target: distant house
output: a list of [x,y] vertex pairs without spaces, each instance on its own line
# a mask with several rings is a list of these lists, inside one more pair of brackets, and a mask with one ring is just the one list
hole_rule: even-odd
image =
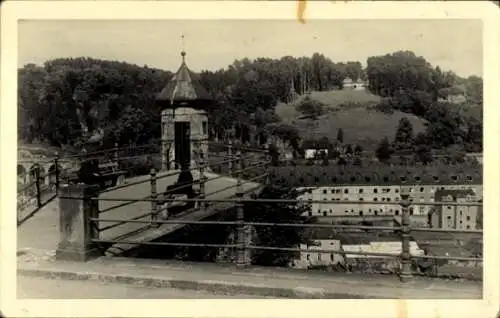
[[483,153],[479,152],[480,153],[467,153],[465,156],[468,158],[472,158],[476,160],[481,166],[483,163]]
[[315,159],[320,158],[323,151],[327,156],[329,151],[330,145],[322,140],[304,140],[301,145],[301,146],[304,151],[305,155],[305,159]]
[[454,86],[449,88],[445,88],[440,91],[440,96],[439,101],[442,102],[446,102],[456,104],[461,104],[466,102],[467,101],[467,97],[465,87],[461,86]]
[[[478,220],[479,207],[475,206],[445,205],[436,207],[433,211],[432,210],[430,219],[432,228],[453,229],[476,229]],[[435,194],[435,202],[467,203],[477,202],[476,196],[473,190],[471,189],[465,190],[438,190]]]
[[343,81],[342,85],[345,90],[349,89],[356,90],[365,90],[367,86],[367,83],[358,78],[358,79],[354,81],[354,80],[349,77],[346,77]]
[[[344,265],[352,263],[359,263],[360,260],[386,260],[382,262],[387,262],[387,259],[392,257],[386,256],[351,254],[349,252],[361,253],[365,252],[378,253],[386,253],[396,256],[401,254],[401,239],[395,235],[387,236],[372,235],[365,233],[361,234],[343,233],[335,233],[330,229],[316,229],[312,235],[313,242],[309,244],[301,244],[299,249],[303,250],[293,264],[297,268],[308,268],[318,266],[329,266]],[[414,255],[423,255],[425,251],[421,250],[415,241],[410,241],[410,252]]]

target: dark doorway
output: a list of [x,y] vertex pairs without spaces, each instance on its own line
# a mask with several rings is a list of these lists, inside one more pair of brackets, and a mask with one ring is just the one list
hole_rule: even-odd
[[182,168],[183,167],[189,166],[191,160],[190,137],[190,122],[175,122],[175,161],[178,167]]

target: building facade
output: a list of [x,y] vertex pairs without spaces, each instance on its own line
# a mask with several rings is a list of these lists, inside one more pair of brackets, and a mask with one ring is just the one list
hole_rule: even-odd
[[[292,167],[276,167],[270,174],[271,180],[287,184],[299,191],[298,199],[305,201],[333,201],[323,203],[311,202],[309,215],[318,217],[341,216],[396,216],[401,215],[400,197],[402,187],[409,188],[410,199],[414,204],[410,206],[410,215],[428,216],[433,206],[418,205],[418,203],[430,203],[435,202],[435,195],[438,190],[471,190],[474,194],[476,200],[482,200],[483,193],[482,178],[482,171],[474,167],[458,166],[416,167],[382,167],[374,164],[371,169],[367,167],[310,166]],[[361,201],[354,204],[342,202],[346,201]]]
[[[479,207],[475,206],[446,205],[446,204],[433,209],[431,217],[431,228],[454,229],[466,230],[469,229],[476,229],[478,225],[478,219]],[[476,194],[472,190],[438,190],[435,195],[435,200],[440,202],[461,203],[470,203],[477,202]]]

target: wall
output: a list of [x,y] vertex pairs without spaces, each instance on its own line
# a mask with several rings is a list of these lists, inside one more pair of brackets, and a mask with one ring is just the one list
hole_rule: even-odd
[[[204,152],[205,160],[208,160],[208,119],[206,111],[185,107],[180,107],[175,110],[175,118],[172,109],[167,109],[162,111],[162,165],[165,170],[168,161],[173,162],[175,159],[175,130],[175,122],[190,122],[191,156],[192,164],[200,159],[199,156],[200,151]],[[169,168],[173,168],[172,164]]]
[[[311,216],[336,216],[397,215],[401,215],[401,208],[399,204],[401,187],[400,185],[383,185],[379,186],[373,185],[347,185],[343,186],[317,187],[298,188],[299,191],[306,191],[297,198],[301,200],[308,201],[335,200],[337,203],[311,203]],[[477,195],[478,199],[482,199],[482,185],[421,185],[411,188],[410,197],[416,202],[434,202],[434,194],[437,189],[466,189],[471,188]],[[414,215],[426,216],[431,210],[432,206],[409,206]],[[345,200],[352,201],[356,201],[360,200],[369,202],[372,201],[385,202],[388,204],[341,204]]]

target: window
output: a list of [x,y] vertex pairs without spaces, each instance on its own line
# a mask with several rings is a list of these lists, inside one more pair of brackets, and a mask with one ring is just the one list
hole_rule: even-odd
[[447,216],[447,219],[450,220],[451,220],[451,216]]
[[361,209],[359,212],[360,217],[361,216],[363,216],[363,211]]
[[395,189],[395,193],[399,193],[399,189]]
[[335,190],[333,188],[331,191],[331,194],[334,194],[335,192]]
[[321,253],[318,253],[318,261],[321,261]]
[[364,198],[360,197],[362,198],[359,198],[360,201],[364,201]]
[[368,212],[371,213],[373,211],[370,209],[368,209]]
[[472,176],[469,175],[465,178],[469,181],[472,181],[473,177],[472,179]]
[[349,211],[347,210],[345,210],[345,213],[349,213]]
[[459,178],[455,175],[452,175],[451,178],[453,181],[457,181],[458,179]]
[[395,210],[395,215],[399,215],[399,210]]
[[311,260],[310,259],[310,254],[307,254],[306,257],[307,261]]
[[387,198],[387,201],[390,202],[392,200],[389,198]]
[[390,179],[386,176],[384,176],[383,179],[384,182],[388,182],[389,180]]
[[377,210],[374,210],[374,215],[377,216],[378,214]]
[[373,201],[378,201],[378,198],[374,197],[376,198],[373,198]]
[[382,198],[382,201],[385,201],[385,198]]
[[[334,259],[334,254],[330,254],[330,259],[333,263]],[[333,244],[333,243],[332,242],[332,244]]]
[[424,192],[424,187],[421,187],[420,190],[420,192]]
[[468,221],[470,221],[470,216],[467,216],[466,219]]
[[451,210],[452,207],[451,206],[447,206],[447,209],[450,210]]
[[327,216],[327,212],[325,211],[323,211],[323,216]]
[[337,177],[333,177],[332,180],[332,182],[336,183],[338,181]]
[[438,182],[439,181],[439,177],[437,176],[433,176],[433,180],[436,182]]
[[344,189],[344,193],[346,194],[349,193],[348,189]]
[[203,135],[207,135],[208,131],[208,125],[206,121],[203,121],[202,124],[202,133]]
[[308,213],[309,216],[312,216],[312,212],[310,210]]
[[325,188],[323,191],[323,194],[327,194],[327,190]]
[[359,189],[359,193],[363,193],[363,189]]
[[416,176],[414,177],[415,181],[420,182],[421,180],[420,176]]
[[468,224],[466,228],[469,229],[470,229],[470,226]]
[[378,189],[376,188],[374,188],[373,191],[373,193],[378,193]]

